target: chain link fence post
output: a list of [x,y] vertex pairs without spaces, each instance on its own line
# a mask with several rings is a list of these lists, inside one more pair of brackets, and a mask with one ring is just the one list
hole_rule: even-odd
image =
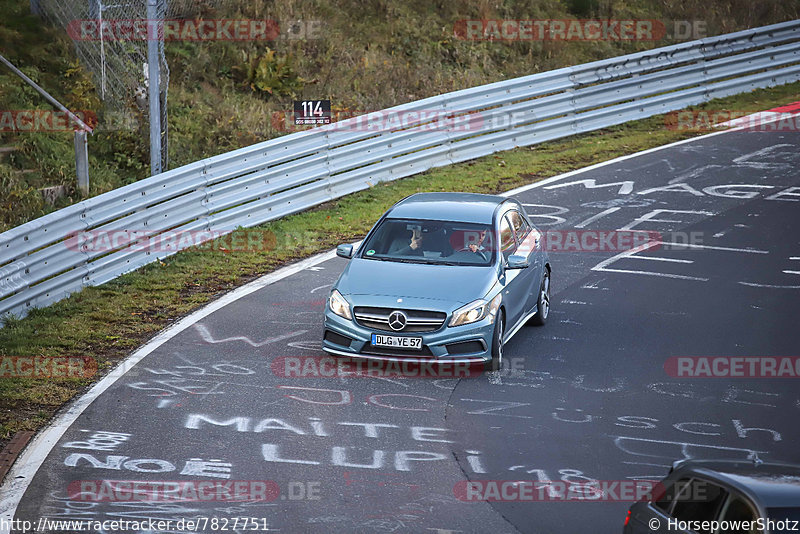
[[148,29],[147,42],[148,78],[149,122],[150,154],[150,165],[151,175],[160,174],[162,168],[160,94],[160,82],[159,47],[163,40],[163,32],[158,7],[158,0],[147,0],[147,25]]
[[[171,16],[186,17],[194,13],[196,3],[188,0],[31,0],[31,12],[58,27],[63,28],[73,42],[82,65],[91,73],[105,112],[102,116],[98,127],[100,131],[122,128],[141,132],[143,142],[151,146],[150,161],[153,175],[168,169],[167,138],[167,104],[169,81],[169,69],[165,58],[163,40],[155,31],[152,36],[127,35],[118,31],[120,23],[144,21],[150,30],[156,28],[161,31],[163,21]],[[155,80],[156,93],[149,91],[150,80]],[[152,126],[150,135],[144,131],[147,122]],[[153,137],[155,127],[159,134]]]

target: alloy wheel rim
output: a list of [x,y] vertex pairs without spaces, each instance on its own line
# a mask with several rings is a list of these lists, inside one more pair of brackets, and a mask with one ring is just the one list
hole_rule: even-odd
[[503,323],[500,317],[498,317],[499,324],[498,329],[498,367],[502,366],[503,354],[503,346],[504,328]]
[[550,306],[549,295],[549,287],[550,283],[549,280],[549,276],[546,276],[544,280],[542,286],[541,295],[542,311],[542,317],[546,319],[548,315]]

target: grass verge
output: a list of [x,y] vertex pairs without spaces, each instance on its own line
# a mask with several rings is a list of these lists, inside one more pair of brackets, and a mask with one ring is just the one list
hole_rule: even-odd
[[[698,135],[703,132],[667,129],[664,115],[526,148],[519,148],[377,186],[319,207],[258,227],[276,240],[268,250],[221,253],[219,245],[183,252],[98,287],[88,288],[50,307],[33,311],[24,319],[10,319],[0,331],[0,356],[92,357],[99,371],[93,378],[71,379],[28,379],[0,378],[0,449],[18,430],[40,430],[69,399],[80,393],[150,337],[179,318],[237,286],[298,259],[362,237],[387,208],[405,196],[422,191],[459,191],[496,193],[606,160]],[[763,110],[797,100],[800,82],[709,102],[698,109],[721,110]]]

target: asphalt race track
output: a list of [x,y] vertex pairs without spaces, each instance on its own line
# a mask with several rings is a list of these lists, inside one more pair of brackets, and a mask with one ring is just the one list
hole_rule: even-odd
[[[212,312],[160,345],[103,392],[61,436],[28,486],[16,510],[17,519],[145,519],[219,518],[231,533],[248,531],[235,518],[257,518],[260,527],[283,532],[621,532],[629,502],[619,500],[555,502],[463,502],[455,496],[466,480],[604,481],[659,480],[677,458],[747,458],[800,463],[800,381],[786,378],[682,378],[668,374],[668,358],[680,356],[800,356],[800,132],[741,132],[705,137],[552,180],[513,194],[546,234],[553,268],[553,313],[545,327],[525,327],[506,345],[506,370],[466,379],[283,376],[278,357],[319,356],[323,302],[346,260],[331,258],[270,284]],[[69,500],[70,490],[85,480],[153,481],[267,481],[280,492],[269,502],[162,502]],[[646,247],[582,251],[553,230],[603,231],[652,230]],[[219,532],[209,523],[199,531]]]

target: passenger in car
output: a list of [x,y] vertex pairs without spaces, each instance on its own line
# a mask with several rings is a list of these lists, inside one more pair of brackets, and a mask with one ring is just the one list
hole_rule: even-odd
[[404,256],[423,256],[423,241],[424,239],[422,229],[421,227],[417,227],[410,231],[412,232],[409,243],[405,246],[396,251],[396,254]]

